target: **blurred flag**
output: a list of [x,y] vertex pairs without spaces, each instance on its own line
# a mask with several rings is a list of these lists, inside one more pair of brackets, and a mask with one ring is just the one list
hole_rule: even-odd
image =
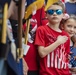
[[42,8],[38,9],[35,15],[37,21],[37,25],[38,27],[42,25],[46,25],[48,21],[46,17],[45,7],[43,6]]
[[65,5],[66,0],[59,0],[62,1]]
[[44,4],[44,0],[26,0],[27,3],[26,4],[25,17],[23,18],[28,19],[30,15],[36,12],[36,10],[40,9]]
[[63,2],[65,2],[65,0],[60,0]]

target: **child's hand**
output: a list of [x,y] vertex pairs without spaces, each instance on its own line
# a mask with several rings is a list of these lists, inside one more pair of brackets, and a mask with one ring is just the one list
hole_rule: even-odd
[[28,75],[28,69],[29,69],[27,64],[25,60],[24,59],[23,57],[23,75]]
[[73,54],[73,52],[70,52],[70,54]]
[[75,72],[76,74],[76,67],[72,67],[71,69],[70,67],[71,72]]
[[61,35],[57,37],[57,42],[58,40],[59,44],[61,44],[65,43],[68,39],[68,37],[66,36],[61,36]]
[[73,54],[73,52],[70,52],[68,56],[69,61],[71,58],[71,54]]

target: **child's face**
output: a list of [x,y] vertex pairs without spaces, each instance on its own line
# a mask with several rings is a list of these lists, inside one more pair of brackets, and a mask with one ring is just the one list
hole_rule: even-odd
[[67,33],[68,31],[69,36],[71,37],[75,34],[76,30],[76,20],[72,19],[68,19],[64,25],[63,26],[64,29]]
[[48,8],[47,13],[47,17],[49,21],[49,22],[53,23],[57,24],[55,23],[60,23],[61,19],[62,21],[63,15],[62,7],[58,5],[52,5],[52,6]]

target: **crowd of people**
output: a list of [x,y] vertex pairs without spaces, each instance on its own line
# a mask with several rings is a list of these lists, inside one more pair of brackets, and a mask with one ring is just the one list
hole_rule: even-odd
[[[45,7],[47,3],[47,0],[46,3],[40,9],[32,11],[31,16],[27,19],[25,19],[25,15],[27,7],[26,4],[27,4],[27,0],[21,0],[21,2],[22,6],[21,9],[19,9],[20,4],[19,2],[20,0],[0,0],[0,11],[0,15],[4,13],[2,12],[1,13],[1,9],[3,11],[4,7],[4,6],[8,1],[8,14],[5,15],[7,15],[6,32],[6,42],[4,45],[1,41],[1,37],[0,40],[0,47],[1,51],[0,54],[2,53],[3,54],[2,50],[7,50],[6,51],[6,52],[4,51],[5,57],[0,55],[0,71],[0,75],[76,75],[76,9],[76,0],[69,0],[64,2],[66,3],[63,3],[63,0],[59,0],[55,2],[47,8],[46,12],[45,9]],[[21,26],[22,33],[22,36],[19,31],[18,31],[19,29],[19,16],[20,16],[22,24]],[[1,26],[3,23],[1,24],[1,18],[4,23],[4,21],[2,17],[0,17],[0,36],[2,36],[1,32],[2,32]],[[21,45],[21,48],[20,48],[22,52],[21,53],[18,49],[20,44]],[[19,10],[21,10],[21,15],[19,15]],[[19,35],[21,38],[21,36],[23,37],[19,41]],[[22,54],[22,57],[19,56]],[[29,24],[29,28],[27,28],[28,26]],[[26,49],[27,47],[27,51],[26,53]],[[5,46],[6,43],[6,48]]]

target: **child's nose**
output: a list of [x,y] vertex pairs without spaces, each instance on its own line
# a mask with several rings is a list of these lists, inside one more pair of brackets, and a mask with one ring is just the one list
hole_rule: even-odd
[[71,27],[71,31],[74,31],[74,29],[75,28]]
[[54,11],[54,15],[57,15],[56,11],[55,13]]

